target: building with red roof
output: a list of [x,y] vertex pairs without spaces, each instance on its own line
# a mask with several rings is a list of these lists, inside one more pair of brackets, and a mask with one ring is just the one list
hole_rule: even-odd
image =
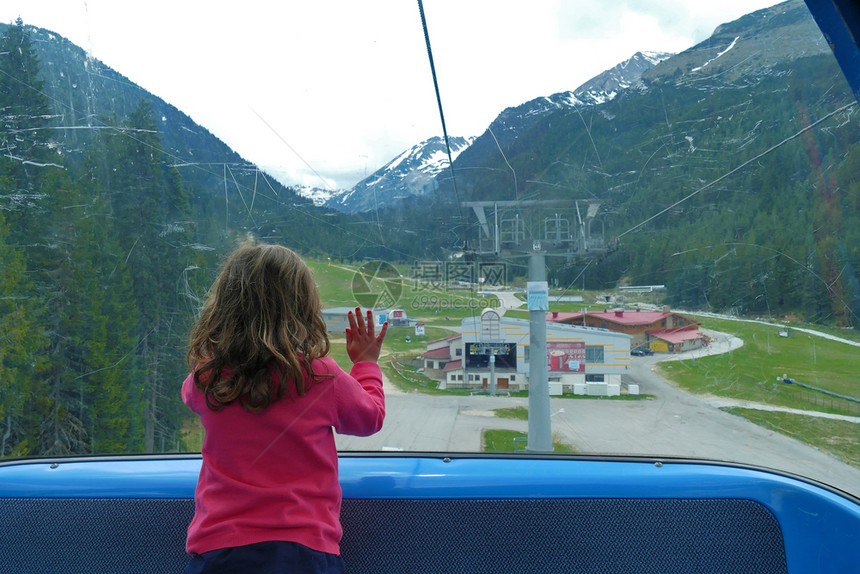
[[660,311],[654,311],[635,309],[618,309],[605,311],[553,312],[547,314],[547,321],[607,329],[633,336],[632,347],[647,346],[655,351],[674,352],[701,347],[706,337],[698,330],[699,322],[680,314],[671,311],[666,307]]
[[696,326],[688,326],[674,329],[658,329],[650,330],[646,332],[649,338],[649,345],[652,350],[663,352],[681,352],[698,348],[706,343],[706,339]]
[[425,374],[432,378],[437,378],[444,377],[446,371],[449,364],[453,363],[458,365],[462,362],[457,358],[462,357],[463,352],[460,334],[454,334],[446,337],[427,342],[427,351],[420,356],[424,359],[424,364]]

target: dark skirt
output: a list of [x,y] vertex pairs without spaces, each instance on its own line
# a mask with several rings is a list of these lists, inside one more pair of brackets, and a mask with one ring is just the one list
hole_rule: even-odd
[[317,551],[295,542],[275,541],[268,541],[243,546],[219,549],[197,555],[193,555],[185,570],[185,574],[235,574],[239,573],[272,574],[299,573],[308,574],[345,574],[345,564],[340,556]]

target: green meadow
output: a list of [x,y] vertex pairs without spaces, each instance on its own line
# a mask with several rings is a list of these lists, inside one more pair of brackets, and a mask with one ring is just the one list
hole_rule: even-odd
[[860,416],[860,404],[836,398],[776,380],[785,376],[791,379],[835,393],[860,399],[860,378],[857,373],[860,362],[860,348],[790,329],[788,338],[780,336],[778,327],[754,323],[707,318],[703,323],[704,328],[733,334],[743,340],[743,346],[731,352],[698,359],[660,363],[658,369],[661,374],[691,392],[794,408],[855,415]]
[[851,422],[788,413],[736,408],[728,408],[728,412],[741,416],[761,426],[811,445],[851,465],[860,468],[860,424]]
[[[526,452],[528,434],[515,431],[496,429],[487,429],[482,434],[482,452],[501,453]],[[553,452],[557,453],[572,454],[577,453],[574,448],[560,440],[558,436],[554,435],[552,439],[553,448]]]
[[[777,377],[786,377],[839,394],[860,398],[860,379],[857,375],[857,367],[860,363],[860,348],[808,334],[789,328],[790,337],[781,337],[776,326],[739,321],[708,318],[702,320],[704,328],[732,334],[745,341],[743,346],[731,352],[698,359],[660,363],[658,367],[660,373],[687,391],[795,408],[857,415],[860,405],[778,381]],[[426,342],[452,334],[446,327],[458,326],[463,317],[479,314],[482,309],[498,304],[494,297],[486,298],[465,290],[428,289],[409,280],[409,270],[404,266],[398,306],[404,309],[409,317],[425,324],[426,335],[416,336],[413,328],[390,328],[384,352],[403,360],[416,359],[426,348]],[[325,307],[352,306],[356,304],[352,291],[352,279],[360,266],[310,261]],[[860,340],[855,331],[807,326],[848,339]],[[333,357],[346,361],[345,349],[339,349],[339,336],[333,335]],[[559,305],[559,310],[577,310],[585,304],[568,303]],[[529,312],[522,310],[508,310],[507,316],[527,318]],[[379,280],[370,284],[384,290],[385,285]],[[592,300],[594,296],[584,293],[585,301]]]

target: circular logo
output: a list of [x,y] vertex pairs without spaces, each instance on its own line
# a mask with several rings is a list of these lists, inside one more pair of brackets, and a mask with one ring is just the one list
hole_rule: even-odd
[[395,306],[402,293],[402,277],[394,266],[384,261],[376,260],[365,264],[356,271],[352,279],[352,292],[356,302],[362,307],[385,309]]

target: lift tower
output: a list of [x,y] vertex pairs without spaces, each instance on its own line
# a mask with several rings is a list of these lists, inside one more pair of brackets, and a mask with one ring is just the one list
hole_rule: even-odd
[[529,336],[530,358],[529,367],[528,452],[553,452],[552,439],[546,345],[546,316],[549,301],[546,274],[546,256],[564,257],[570,262],[602,255],[612,250],[601,235],[598,239],[591,236],[591,226],[604,200],[583,200],[543,200],[463,202],[463,206],[471,208],[478,220],[479,236],[472,253],[479,256],[528,256],[528,281],[527,295],[529,315]]

